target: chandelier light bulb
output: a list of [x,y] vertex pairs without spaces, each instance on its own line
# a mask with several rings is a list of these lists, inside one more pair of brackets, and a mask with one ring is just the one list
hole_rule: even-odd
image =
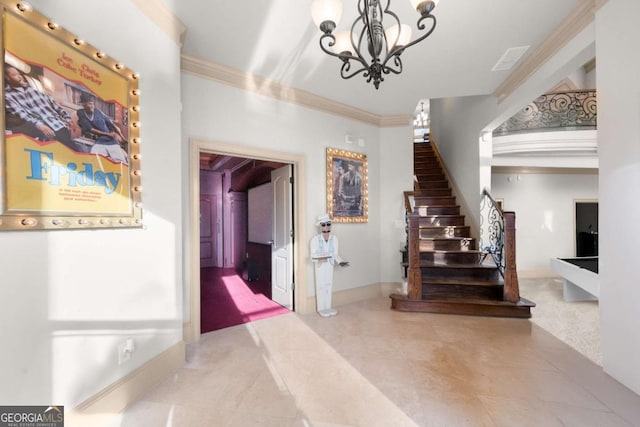
[[[311,8],[311,15],[316,25],[324,32],[331,32],[340,21],[342,12],[342,0],[313,0]],[[327,22],[333,23],[331,27]]]
[[410,26],[405,24],[398,25],[394,25],[386,29],[385,32],[389,52],[395,48],[400,48],[406,45],[410,42],[411,38],[411,33],[412,31]]
[[351,31],[341,31],[336,33],[335,38],[336,36],[336,41],[333,47],[333,51],[337,54],[344,54],[348,53],[350,56],[355,54],[351,40]]

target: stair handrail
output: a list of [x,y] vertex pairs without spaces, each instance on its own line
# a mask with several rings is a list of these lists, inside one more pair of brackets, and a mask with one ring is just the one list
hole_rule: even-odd
[[516,263],[515,212],[504,211],[491,195],[488,190],[484,189],[481,204],[480,248],[485,256],[491,255],[504,280],[503,300],[516,303],[520,300]]
[[480,236],[479,247],[485,257],[490,254],[504,279],[505,264],[504,260],[505,229],[504,212],[500,206],[491,195],[487,189],[483,189],[482,198],[480,206]]
[[413,191],[405,191],[403,192],[404,196],[405,210],[406,214],[408,214],[412,213],[415,206],[415,200],[414,202],[415,192]]

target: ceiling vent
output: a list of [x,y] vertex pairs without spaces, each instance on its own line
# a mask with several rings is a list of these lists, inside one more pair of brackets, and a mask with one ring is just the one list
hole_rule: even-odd
[[522,46],[520,47],[515,47],[507,49],[501,57],[493,67],[491,71],[499,71],[508,70],[512,68],[515,64],[524,54],[528,50],[530,46]]

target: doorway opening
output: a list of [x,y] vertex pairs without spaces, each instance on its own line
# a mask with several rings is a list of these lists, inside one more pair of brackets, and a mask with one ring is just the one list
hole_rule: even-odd
[[576,257],[598,257],[598,200],[581,200],[575,202],[575,237]]
[[286,313],[293,309],[293,286],[292,255],[293,239],[291,194],[293,165],[274,161],[245,158],[210,152],[200,152],[200,284],[201,334],[212,331]]
[[[200,334],[208,331],[206,308],[202,304],[221,295],[240,298],[225,320],[227,324],[235,318],[235,324],[249,322],[258,318],[291,310],[304,312],[306,308],[306,289],[304,277],[299,272],[306,253],[299,242],[305,239],[303,207],[299,202],[304,191],[304,183],[297,178],[304,172],[304,160],[301,156],[221,143],[191,140],[190,145],[190,193],[192,202],[190,219],[189,268],[190,285],[187,297],[189,320],[185,325],[185,340],[192,341],[198,340]],[[276,211],[273,222],[274,230],[280,230],[280,234],[267,241],[252,242],[248,237],[248,189],[266,185],[272,185],[274,192],[289,188],[288,208],[276,201],[273,207]],[[283,303],[281,290],[287,286],[291,287],[290,303]],[[283,246],[289,250],[288,258],[282,258],[282,251],[276,251]],[[272,176],[278,170],[289,173],[289,177],[280,175]],[[212,281],[219,285],[217,289],[211,288]],[[290,240],[283,241],[283,236],[289,236]],[[271,305],[256,306],[261,302]],[[281,221],[288,216],[289,222]],[[293,292],[295,278],[295,295]]]

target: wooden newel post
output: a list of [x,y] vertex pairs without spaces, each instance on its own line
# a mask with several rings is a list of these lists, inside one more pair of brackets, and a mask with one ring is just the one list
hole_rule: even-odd
[[504,250],[505,254],[505,274],[504,276],[505,282],[504,286],[503,299],[510,302],[515,303],[520,302],[519,287],[516,265],[516,240],[515,217],[515,212],[504,212],[505,242]]
[[420,261],[420,249],[419,220],[419,216],[416,212],[409,215],[409,228],[408,251],[408,257],[409,265],[407,274],[408,284],[408,299],[421,299],[422,291]]

